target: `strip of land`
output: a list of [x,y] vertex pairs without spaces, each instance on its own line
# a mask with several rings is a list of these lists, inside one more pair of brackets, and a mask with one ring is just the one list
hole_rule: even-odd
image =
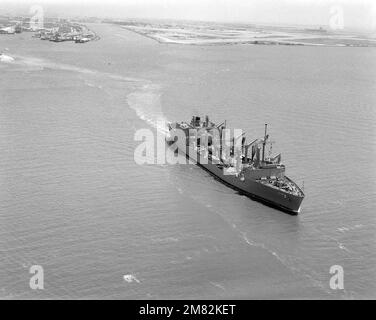
[[220,45],[243,44],[268,45],[299,45],[322,46],[340,46],[363,47],[376,47],[376,38],[369,35],[364,35],[339,31],[328,30],[322,27],[316,28],[274,27],[276,26],[260,26],[244,24],[230,24],[181,22],[165,23],[158,22],[122,21],[108,21],[112,23],[118,24],[127,29],[142,35],[153,39],[161,43],[167,43],[193,45]]

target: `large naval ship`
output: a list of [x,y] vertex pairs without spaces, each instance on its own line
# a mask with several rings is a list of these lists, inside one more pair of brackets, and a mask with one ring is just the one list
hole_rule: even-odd
[[210,121],[207,115],[203,122],[199,116],[193,116],[191,122],[168,123],[169,131],[166,137],[167,144],[175,145],[175,149],[181,152],[221,181],[251,198],[286,212],[296,214],[300,212],[301,204],[305,195],[298,185],[285,175],[285,167],[281,162],[281,154],[271,157],[270,153],[266,156],[266,146],[271,144],[267,132],[267,124],[265,124],[265,133],[263,139],[256,139],[250,143],[246,143],[246,138],[243,132],[240,136],[231,135],[231,130],[226,128],[226,121],[218,125]]

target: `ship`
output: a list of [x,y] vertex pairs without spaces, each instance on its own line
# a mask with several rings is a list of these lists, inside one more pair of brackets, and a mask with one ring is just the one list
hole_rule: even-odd
[[291,179],[285,174],[286,168],[281,161],[281,154],[272,157],[270,152],[266,156],[266,148],[272,142],[267,133],[267,123],[265,129],[264,137],[247,143],[245,132],[236,137],[232,136],[229,140],[224,136],[231,130],[226,128],[226,121],[218,125],[210,121],[207,115],[204,121],[198,116],[193,116],[190,122],[180,122],[168,123],[168,132],[166,136],[166,141],[174,151],[183,153],[189,159],[207,171],[223,183],[254,200],[261,202],[269,206],[291,214],[296,215],[301,211],[301,206],[305,195],[302,189]]

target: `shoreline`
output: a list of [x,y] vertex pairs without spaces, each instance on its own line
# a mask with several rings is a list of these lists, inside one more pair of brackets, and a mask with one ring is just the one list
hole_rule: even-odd
[[221,27],[214,28],[211,26],[188,26],[183,24],[179,25],[159,25],[136,23],[131,24],[108,22],[109,24],[118,25],[124,29],[154,40],[161,44],[172,44],[202,46],[217,46],[240,45],[267,45],[276,46],[280,45],[289,46],[315,46],[338,47],[376,47],[376,39],[364,37],[364,38],[351,34],[336,34],[332,33],[297,30],[290,32],[283,30],[268,30],[260,28],[248,29],[225,28]]

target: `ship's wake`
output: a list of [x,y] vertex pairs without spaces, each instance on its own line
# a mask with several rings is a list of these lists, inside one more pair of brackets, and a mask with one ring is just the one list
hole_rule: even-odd
[[133,92],[127,95],[126,99],[129,107],[135,111],[138,117],[163,134],[168,134],[167,122],[168,122],[162,111],[160,86],[152,83],[148,80],[111,73],[101,71],[69,64],[55,62],[47,59],[43,59],[29,56],[24,56],[15,54],[12,58],[1,54],[2,62],[12,62],[12,65],[15,66],[17,71],[32,72],[50,70],[55,70],[71,72],[79,74],[83,77],[85,84],[90,87],[94,87],[100,89],[105,89],[103,83],[103,79],[112,80],[111,86],[107,88],[108,90],[117,89],[122,90],[122,86],[127,83],[133,87]]
[[[109,90],[116,89],[121,90],[124,83],[128,83],[134,88],[132,93],[128,94],[126,98],[129,107],[135,111],[138,117],[163,134],[167,134],[169,130],[167,126],[168,122],[162,111],[161,100],[161,91],[159,86],[144,79],[120,75],[64,63],[59,63],[45,59],[28,56],[17,55],[13,55],[12,64],[17,70],[27,72],[32,72],[50,70],[57,70],[77,73],[83,76],[86,85],[104,90],[102,83],[104,78],[113,81]],[[5,61],[8,56],[1,55]]]
[[153,84],[144,84],[141,88],[127,96],[127,102],[130,107],[135,111],[138,117],[163,134],[168,134],[168,122],[162,111],[160,86]]
[[16,55],[12,55],[12,59],[13,64],[21,68],[25,71],[42,71],[47,69],[65,71],[79,73],[79,74],[91,76],[95,78],[101,79],[104,77],[108,78],[108,79],[120,82],[126,82],[134,84],[139,84],[145,82],[143,79],[125,76],[120,75],[88,68],[78,66],[64,63],[60,63],[44,59],[28,56]]

